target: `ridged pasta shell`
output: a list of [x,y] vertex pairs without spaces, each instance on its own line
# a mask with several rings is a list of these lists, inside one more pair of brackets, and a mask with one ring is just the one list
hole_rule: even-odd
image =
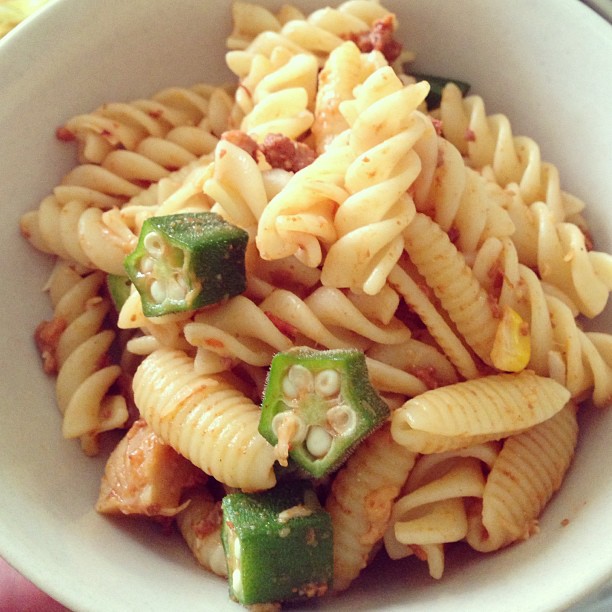
[[522,431],[547,419],[563,408],[570,397],[569,391],[552,379],[539,376],[530,371],[524,371],[518,374],[500,374],[462,382],[432,390],[409,400],[392,415],[392,433],[397,441],[400,437],[396,434],[409,429],[445,436],[489,436],[493,439],[503,433]]

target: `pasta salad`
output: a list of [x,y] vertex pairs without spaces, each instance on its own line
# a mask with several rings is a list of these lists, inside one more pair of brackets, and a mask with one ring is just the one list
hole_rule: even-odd
[[612,393],[612,335],[582,331],[581,317],[594,318],[604,310],[612,284],[612,256],[594,250],[580,200],[562,190],[558,169],[541,159],[539,146],[528,137],[513,135],[508,117],[488,114],[483,100],[455,81],[414,74],[394,15],[375,0],[351,0],[306,15],[290,4],[274,12],[254,4],[234,2],[226,62],[235,77],[233,84],[169,87],[146,99],[111,103],[72,118],[57,130],[57,138],[77,146],[78,163],[21,224],[22,233],[36,248],[57,259],[47,287],[54,313],[35,333],[45,371],[55,376],[64,437],[79,440],[85,453],[94,455],[107,431],[126,431],[108,459],[96,507],[102,513],[142,516],[177,527],[202,567],[227,579],[230,597],[247,606],[335,594],[348,588],[381,547],[392,560],[413,555],[426,564],[433,579],[442,579],[447,548],[456,542],[489,553],[538,533],[538,517],[562,482],[573,456],[578,434],[577,412],[586,401],[604,409]]

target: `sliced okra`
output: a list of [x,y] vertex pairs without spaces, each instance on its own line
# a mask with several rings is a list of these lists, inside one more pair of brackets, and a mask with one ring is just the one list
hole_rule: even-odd
[[333,533],[330,515],[321,506],[314,490],[308,481],[298,480],[278,484],[274,489],[259,493],[231,493],[222,500],[223,519],[221,536],[227,562],[230,597],[247,607],[253,604],[273,603],[324,595],[331,588],[333,577]]
[[146,316],[152,317],[170,313],[194,310],[206,305],[213,304],[243,292],[246,286],[245,253],[248,236],[247,232],[227,222],[214,212],[186,213],[149,218],[143,224],[137,247],[125,260],[125,269],[141,297],[143,312]]
[[356,349],[317,350],[301,347],[273,356],[264,393],[259,428],[260,434],[275,446],[279,462],[284,465],[288,456],[309,474],[318,478],[338,468],[357,444],[382,424],[389,417],[389,408],[370,383],[364,354]]
[[442,92],[445,86],[449,83],[454,83],[460,90],[463,96],[466,96],[470,89],[470,84],[463,81],[447,77],[426,74],[418,73],[410,73],[418,82],[424,80],[429,82],[430,86],[430,90],[427,96],[426,101],[428,109],[431,110],[438,108],[441,102]]
[[107,274],[107,287],[112,301],[117,312],[119,312],[130,294],[131,282],[129,277],[113,274]]

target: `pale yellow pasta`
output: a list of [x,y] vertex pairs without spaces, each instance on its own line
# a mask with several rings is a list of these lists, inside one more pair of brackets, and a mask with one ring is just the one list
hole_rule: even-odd
[[604,406],[612,394],[612,363],[609,358],[601,354],[575,320],[578,310],[568,297],[556,291],[554,287],[540,281],[532,269],[518,262],[518,256],[513,244],[509,239],[500,240],[489,238],[478,253],[474,265],[474,272],[488,290],[492,290],[495,279],[501,279],[501,285],[497,288],[500,306],[507,305],[516,310],[527,324],[531,341],[531,353],[528,366],[540,375],[552,377],[568,389],[572,397],[578,399],[591,392],[595,405]]
[[392,433],[395,441],[413,450],[412,439],[414,434],[432,434],[460,441],[465,440],[462,446],[468,446],[475,443],[471,438],[475,436],[482,436],[491,440],[499,439],[514,431],[523,431],[549,418],[561,410],[570,397],[569,391],[552,379],[538,376],[532,372],[526,370],[518,374],[500,374],[458,383],[432,390],[409,400],[392,414]]
[[[123,274],[122,260],[133,247],[133,236],[128,236],[113,213],[105,214],[101,211],[121,207],[141,194],[144,186],[171,177],[178,169],[203,165],[202,158],[214,149],[219,138],[211,132],[213,122],[217,129],[224,129],[229,114],[228,95],[223,89],[202,88],[163,90],[150,101],[141,101],[134,105],[109,105],[89,115],[77,117],[67,129],[73,129],[87,140],[100,131],[103,139],[111,148],[99,159],[87,159],[66,174],[50,195],[43,199],[38,208],[24,214],[20,222],[21,232],[36,248],[92,269],[100,269],[113,274]],[[162,213],[176,212],[178,193]],[[107,134],[106,121],[116,126],[117,134]],[[151,112],[152,125],[140,116]],[[210,117],[206,114],[214,108],[217,117]],[[226,107],[225,114],[218,110],[224,103]]]
[[480,497],[484,486],[484,477],[478,465],[474,460],[464,459],[451,468],[445,475],[401,497],[394,505],[389,528],[385,535],[385,546],[387,553],[393,560],[416,554],[428,562],[430,575],[438,580],[443,574],[444,545],[462,540],[467,535],[468,523],[463,500],[463,496]]
[[418,212],[404,232],[405,248],[410,259],[432,290],[466,342],[486,364],[493,364],[491,354],[499,321],[492,309],[488,296],[459,252],[439,226],[425,215]]
[[227,576],[227,566],[221,540],[221,533],[222,515],[220,501],[215,500],[213,496],[205,489],[199,489],[188,496],[188,506],[176,516],[177,525],[182,536],[197,560],[205,569],[223,577]]
[[203,191],[217,204],[216,209],[224,218],[241,227],[246,228],[256,225],[263,211],[269,202],[261,170],[253,158],[247,151],[228,141],[222,141],[216,149],[211,178],[207,179],[203,186]]
[[84,452],[95,455],[98,451],[98,435],[103,432],[123,426],[128,417],[127,405],[123,395],[110,393],[111,388],[121,373],[120,366],[112,363],[104,365],[116,335],[114,331],[104,328],[104,320],[111,306],[108,300],[99,295],[104,279],[104,273],[96,272],[84,276],[76,275],[66,283],[67,275],[57,267],[47,286],[54,300],[53,319],[39,326],[38,337],[45,337],[48,331],[51,335],[52,354],[42,354],[49,372],[57,372],[56,387],[56,396],[58,407],[63,416],[62,423],[62,432],[65,438],[79,438]]
[[537,518],[553,494],[560,486],[574,454],[578,431],[575,406],[570,402],[564,409],[549,419],[523,433],[512,436],[507,439],[487,478],[481,503],[472,505],[469,514],[469,528],[466,540],[476,551],[489,552],[505,546],[518,539],[525,539],[537,531]]
[[119,209],[103,212],[103,219],[107,219],[113,215],[117,217],[117,225],[124,224],[126,228],[138,235],[144,221],[151,216],[160,216],[184,212],[200,212],[210,210],[215,202],[203,192],[203,187],[213,174],[213,156],[206,154],[201,157],[150,186],[132,198]]
[[268,366],[274,353],[289,349],[292,345],[290,339],[281,332],[255,303],[243,296],[236,296],[222,306],[207,309],[194,317],[194,321],[186,324],[184,331],[186,340],[200,351],[212,352],[223,358],[226,362],[224,370],[237,361],[257,366]]
[[474,273],[448,236],[426,215],[418,213],[404,232],[405,247],[411,262],[429,285],[447,314],[465,341],[486,364],[493,365],[499,370],[520,371],[526,362],[525,358],[511,364],[506,363],[504,358],[507,353],[529,353],[529,346],[526,341],[522,347],[519,337],[514,338],[511,345],[500,347],[499,328],[507,324],[504,313],[499,313]]
[[466,348],[457,334],[451,327],[419,285],[417,281],[406,270],[410,268],[409,262],[400,262],[390,273],[388,280],[389,284],[400,294],[408,305],[415,311],[426,326],[431,335],[460,374],[468,380],[479,376],[478,366],[471,352]]
[[393,504],[414,463],[416,456],[393,442],[386,426],[373,434],[358,448],[335,478],[325,506],[331,515],[334,534],[334,589],[340,591],[346,589],[370,561],[371,553],[387,528]]
[[364,82],[375,69],[386,65],[386,61],[382,55],[374,52],[367,54],[361,53],[355,44],[347,41],[332,51],[319,74],[312,130],[315,142],[315,148],[318,154],[324,152],[333,139],[350,126],[340,111],[340,104],[345,101],[353,99],[353,91],[356,86]]
[[584,234],[578,226],[570,223],[554,223],[550,210],[543,202],[536,202],[531,207],[534,214],[538,229],[537,255],[539,275],[544,282],[548,282],[562,291],[574,302],[582,314],[593,317],[601,313],[606,306],[609,293],[612,289],[609,280],[612,267],[612,258],[607,254],[597,254],[601,259],[601,276],[600,269],[593,266],[591,255],[588,251]]
[[342,329],[349,330],[373,342],[384,344],[396,345],[411,339],[411,333],[408,327],[398,319],[394,317],[386,325],[377,324],[368,319],[359,309],[357,305],[353,302],[339,289],[327,287],[319,287],[305,298],[304,302],[318,318],[329,329]]
[[252,3],[236,1],[231,6],[233,28],[226,40],[226,45],[228,49],[244,49],[259,34],[266,31],[280,31],[281,24],[276,16],[269,10],[262,6]]
[[524,137],[514,137],[507,117],[500,115],[487,115],[483,100],[478,96],[470,96],[463,98],[459,89],[455,84],[450,83],[444,88],[439,112],[442,120],[442,129],[444,137],[455,145],[466,158],[472,167],[479,169],[489,166],[499,184],[504,187],[511,183],[518,183],[522,199],[529,204],[538,201],[544,201],[553,212],[557,221],[562,221],[565,217],[566,198],[572,198],[560,190],[558,173],[555,167],[542,161],[538,145],[531,139]]
[[260,217],[256,240],[257,247],[263,259],[279,259],[293,255],[310,267],[317,267],[321,262],[323,255],[321,245],[332,244],[337,237],[333,219],[336,208],[348,195],[343,186],[346,171],[353,158],[353,151],[346,143],[338,143],[316,159],[313,163],[296,173],[281,192],[272,198]]
[[[341,348],[358,347],[364,350],[371,344],[370,340],[354,332],[350,329],[352,325],[348,322],[348,329],[338,328],[331,330],[322,323],[306,302],[290,291],[278,289],[273,292],[261,303],[260,308],[292,328],[296,346],[307,345],[328,348]],[[382,392],[401,393],[411,397],[425,391],[427,387],[419,378],[412,374],[374,359],[368,358],[366,360],[370,377],[373,385]],[[357,314],[357,320],[362,318]]]
[[394,505],[389,526],[385,533],[384,540],[386,552],[393,559],[399,559],[415,554],[419,559],[427,561],[430,575],[438,579],[443,576],[445,557],[445,548],[447,544],[461,540],[467,535],[468,523],[465,505],[466,498],[482,498],[485,482],[483,467],[490,470],[499,452],[499,446],[493,442],[450,452],[419,456],[404,486],[402,493]]
[[377,294],[373,296],[362,293],[355,293],[351,291],[345,292],[348,298],[364,315],[373,320],[387,325],[395,316],[400,303],[400,295],[386,283]]
[[133,288],[121,307],[117,322],[118,329],[131,330],[139,330],[147,336],[147,346],[149,350],[139,350],[139,354],[148,354],[154,350],[163,347],[189,351],[191,347],[184,336],[184,327],[191,320],[193,312],[170,314],[154,317],[146,317],[143,312],[140,294]]
[[261,141],[269,134],[280,134],[292,139],[297,139],[309,130],[313,121],[313,114],[308,108],[308,93],[303,87],[293,87],[276,92],[270,93],[255,105],[253,109],[243,120],[240,127],[257,141]]
[[[611,287],[612,256],[605,254],[590,255],[585,245],[585,238],[581,227],[569,221],[585,206],[579,200],[561,190],[558,170],[551,164],[542,162],[538,145],[530,138],[513,136],[508,119],[502,115],[487,116],[482,98],[473,95],[463,99],[457,87],[451,84],[444,89],[440,111],[444,136],[460,149],[469,164],[478,170],[489,166],[496,181],[516,196],[522,205],[515,202],[512,208],[515,224],[520,216],[522,228],[531,225],[536,240],[519,240],[521,261],[529,265],[536,263],[541,278],[561,289],[574,300],[582,313],[592,317],[603,312]],[[474,135],[466,141],[466,134]]]
[[239,78],[244,77],[250,69],[254,56],[258,54],[269,56],[275,48],[282,47],[295,54],[307,52],[317,59],[320,66],[324,64],[331,51],[342,44],[345,36],[369,31],[374,22],[390,14],[383,6],[375,2],[356,2],[348,1],[335,8],[327,7],[315,11],[304,19],[298,16],[285,22],[280,30],[261,31],[244,49],[231,51],[226,54],[226,60],[229,67]]
[[[124,207],[104,210],[81,201],[71,201],[61,207],[53,196],[47,197],[41,204],[36,216],[38,229],[46,241],[42,249],[91,269],[98,269],[110,274],[125,275],[123,263],[126,256],[135,248],[143,221],[150,216],[192,211],[209,210],[213,202],[202,193],[202,185],[208,177],[208,156],[204,157],[189,165],[192,169],[189,174],[181,173],[183,183],[157,207],[150,204],[146,206],[134,204],[132,199]],[[22,220],[22,228],[30,232],[30,226],[26,226],[27,221]]]
[[427,94],[428,86],[425,82],[405,87],[390,67],[386,66],[375,71],[355,92],[355,99],[342,102],[340,109],[350,126],[347,137],[355,158],[347,168],[344,184],[348,197],[341,203],[334,219],[334,224],[338,237],[329,249],[322,267],[322,284],[331,286],[347,287],[375,295],[383,286],[389,273],[403,252],[404,242],[402,232],[409,224],[415,213],[414,203],[407,192],[420,171],[420,159],[413,149],[416,143],[429,129],[433,131],[431,124],[417,109]]
[[500,237],[514,235],[515,225],[506,209],[511,196],[498,185],[488,180],[466,165],[459,151],[449,142],[441,138],[437,138],[438,158],[434,172],[428,184],[423,181],[421,187],[423,192],[416,201],[418,211],[428,213],[445,232],[452,231],[456,236],[455,245],[468,257],[473,254],[486,238],[493,236]]
[[245,261],[245,266],[247,273],[247,287],[245,292],[246,296],[257,301],[261,301],[279,287],[285,288],[299,295],[306,295],[318,284],[320,277],[320,269],[306,266],[295,257],[291,256],[275,260],[263,260],[253,240],[247,246]]
[[197,126],[208,113],[209,99],[213,89],[207,87],[203,89],[174,87],[162,90],[153,95],[151,99],[141,99],[126,103],[115,103],[105,104],[90,113],[76,116],[66,121],[64,128],[78,139],[80,146],[80,157],[82,162],[101,163],[111,151],[121,148],[130,151],[136,150],[139,144],[148,137],[163,138],[173,129],[182,126]]
[[135,402],[142,416],[159,437],[205,472],[226,485],[252,491],[272,488],[276,480],[273,467],[275,461],[273,447],[257,432],[260,408],[220,376],[200,376],[195,372],[192,359],[182,352],[169,349],[160,349],[145,358],[135,374],[133,384]]
[[367,350],[367,355],[401,370],[413,373],[424,380],[427,385],[431,388],[457,383],[459,379],[456,371],[452,364],[436,347],[418,340],[411,338],[403,342],[395,344],[375,344]]
[[282,47],[276,47],[269,56],[259,54],[254,57],[248,73],[241,79],[240,84],[235,93],[235,102],[230,115],[230,126],[252,132],[248,127],[255,128],[251,135],[259,140],[266,135],[256,121],[247,118],[252,112],[270,96],[282,92],[283,90],[297,88],[304,91],[305,97],[305,103],[297,109],[301,114],[296,113],[295,121],[306,127],[312,122],[312,111],[317,88],[317,78],[318,64],[312,55],[302,53],[294,54]]

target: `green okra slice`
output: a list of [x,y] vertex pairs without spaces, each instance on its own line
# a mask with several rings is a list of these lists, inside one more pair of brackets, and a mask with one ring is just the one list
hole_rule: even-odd
[[113,274],[107,274],[107,287],[112,301],[117,312],[119,312],[130,294],[131,282],[129,277]]
[[125,260],[125,267],[129,277],[140,294],[144,314],[149,317],[171,313],[195,310],[203,306],[213,304],[243,292],[246,286],[245,253],[248,237],[247,232],[227,222],[218,215],[211,212],[185,213],[149,218],[143,224],[136,249]]
[[311,483],[303,479],[278,484],[275,488],[259,493],[232,493],[224,497],[222,502],[223,520],[221,534],[227,562],[230,597],[244,605],[279,602],[324,595],[332,587],[333,575],[333,533],[330,515],[321,506]]
[[303,346],[286,352],[276,354],[272,360],[264,392],[259,428],[260,434],[275,446],[281,463],[283,459],[281,449],[288,449],[288,456],[309,474],[318,478],[338,468],[348,456],[355,446],[382,424],[390,416],[389,408],[370,383],[364,353],[356,349],[314,350]]
[[447,77],[426,74],[418,73],[410,73],[417,81],[427,80],[430,85],[430,90],[427,96],[426,101],[428,109],[432,110],[439,107],[441,102],[442,91],[447,84],[452,82],[459,88],[463,96],[467,95],[470,89],[470,84],[460,80]]

